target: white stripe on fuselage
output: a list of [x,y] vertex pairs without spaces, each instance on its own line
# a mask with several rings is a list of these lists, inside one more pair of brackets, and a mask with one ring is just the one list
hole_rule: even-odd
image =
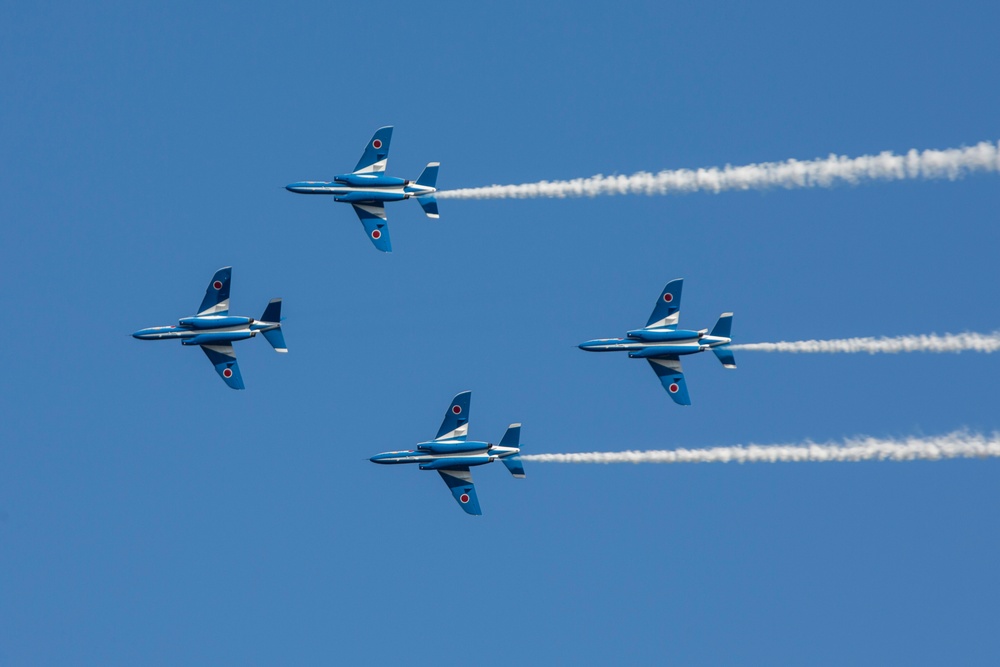
[[388,186],[376,187],[356,187],[344,185],[323,184],[312,186],[297,186],[296,190],[306,190],[316,193],[324,193],[336,195],[344,195],[358,192],[363,193],[402,194],[407,194],[403,185],[392,187]]
[[599,346],[595,346],[595,349],[603,349],[609,351],[629,351],[638,350],[650,347],[684,346],[697,345],[699,349],[691,352],[698,351],[704,346],[713,347],[731,342],[731,339],[719,338],[709,336],[705,336],[700,338],[695,337],[678,340],[666,341],[643,341],[635,339],[617,339],[621,342],[603,344]]
[[416,463],[422,463],[436,461],[449,458],[458,459],[476,456],[487,455],[494,458],[502,459],[519,452],[519,448],[503,447],[493,445],[480,449],[460,452],[436,454],[409,450],[397,452],[388,452],[384,454],[399,454],[400,456],[388,459],[382,461],[402,461]]
[[179,327],[164,328],[164,331],[150,333],[162,338],[189,338],[204,334],[227,333],[251,333],[269,331],[280,327],[279,323],[270,323],[256,322],[252,325],[240,325],[228,327],[193,329],[186,329]]

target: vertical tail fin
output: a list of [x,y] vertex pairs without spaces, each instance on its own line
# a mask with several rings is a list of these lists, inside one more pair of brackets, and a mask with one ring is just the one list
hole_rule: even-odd
[[[517,423],[509,426],[499,444],[502,447],[509,447],[520,448],[520,436],[521,424]],[[516,478],[524,478],[525,474],[522,461],[519,453],[511,456],[501,459],[504,464],[510,472]]]
[[[436,188],[436,181],[438,174],[440,163],[436,162],[430,162],[425,168],[416,181],[416,185],[432,188]],[[432,194],[422,196],[418,196],[417,200],[423,209],[428,218],[439,218],[437,199]]]
[[[731,332],[733,313],[724,313],[720,317],[710,335],[716,337],[727,338],[731,338]],[[725,368],[736,368],[736,362],[732,351],[728,343],[717,347],[713,347],[712,350]]]
[[418,185],[434,188],[436,187],[436,181],[438,174],[440,163],[436,162],[430,162],[425,168],[416,181]]
[[278,353],[287,353],[287,349],[280,324],[281,299],[277,298],[270,301],[260,319],[261,322],[276,323],[278,327],[271,329],[260,332]]
[[716,337],[731,338],[731,329],[733,316],[732,312],[722,314],[709,335]]

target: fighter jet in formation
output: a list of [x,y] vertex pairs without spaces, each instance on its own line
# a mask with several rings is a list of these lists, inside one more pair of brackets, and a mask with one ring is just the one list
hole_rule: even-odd
[[679,356],[692,354],[711,349],[726,368],[736,368],[733,352],[729,347],[733,313],[723,313],[710,333],[705,329],[697,331],[677,329],[680,313],[680,305],[683,279],[675,279],[668,283],[658,299],[645,328],[629,331],[626,338],[600,339],[587,341],[579,345],[580,349],[597,352],[626,351],[631,358],[642,358],[646,359],[673,400],[680,405],[690,405],[690,400]]
[[384,252],[391,252],[391,245],[384,203],[415,197],[429,218],[439,218],[436,199],[434,195],[439,166],[438,162],[430,162],[415,182],[398,178],[385,176],[388,155],[393,127],[387,126],[378,129],[366,147],[362,157],[352,173],[335,176],[333,182],[306,181],[289,184],[285,188],[293,193],[333,195],[336,202],[350,202],[376,248]]
[[421,470],[436,470],[447,485],[462,509],[473,516],[482,514],[469,467],[487,464],[499,459],[516,478],[524,478],[525,474],[520,456],[519,440],[521,424],[511,424],[498,445],[485,442],[466,441],[468,428],[471,391],[466,391],[456,395],[447,411],[435,440],[417,444],[415,450],[387,452],[371,457],[372,462],[382,464],[394,464],[417,463]]
[[216,272],[209,284],[197,315],[180,319],[178,326],[163,326],[143,329],[132,334],[136,339],[147,340],[180,339],[183,345],[199,345],[205,353],[225,383],[231,388],[241,390],[245,388],[231,342],[255,337],[260,332],[278,353],[287,353],[280,322],[281,298],[271,300],[259,320],[247,317],[229,316],[229,302],[232,267],[224,267]]

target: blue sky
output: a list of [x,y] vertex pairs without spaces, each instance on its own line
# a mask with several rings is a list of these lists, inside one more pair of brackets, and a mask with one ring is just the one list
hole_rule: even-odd
[[[935,6],[871,2],[812,7],[794,3],[455,3],[426,6],[385,2],[278,9],[259,4],[5,4],[0,11],[0,305],[7,318],[0,402],[0,658],[3,664],[483,664],[997,664],[997,461],[697,466],[530,466],[523,482],[496,465],[475,470],[484,517],[465,516],[434,473],[371,465],[366,457],[432,437],[453,394],[473,390],[471,436],[495,441],[509,422],[522,421],[525,452],[693,447],[997,429],[998,359],[988,355],[810,356],[738,353],[734,372],[704,354],[685,363],[693,406],[673,406],[644,362],[577,351],[576,343],[641,326],[666,280],[686,278],[682,323],[701,329],[732,309],[737,342],[997,330],[998,176],[807,190],[561,200],[441,202],[441,220],[427,220],[411,201],[389,206],[393,254],[373,250],[348,206],[284,192],[286,182],[327,178],[352,168],[375,127],[394,124],[389,174],[414,178],[427,161],[441,161],[441,188],[964,145],[1000,139],[996,3]],[[272,296],[285,298],[287,357],[256,340],[237,345],[247,392],[228,391],[197,350],[131,340],[128,333],[192,314],[213,271],[233,265],[232,312],[257,317]]]

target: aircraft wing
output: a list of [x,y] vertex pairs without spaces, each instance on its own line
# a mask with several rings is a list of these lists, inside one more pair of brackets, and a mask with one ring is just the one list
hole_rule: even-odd
[[393,126],[385,126],[377,130],[368,143],[362,156],[354,170],[354,174],[375,173],[385,173]]
[[384,252],[391,252],[391,245],[384,206],[383,202],[372,202],[364,204],[353,204],[354,209],[364,227],[367,234],[377,249]]
[[450,489],[454,497],[464,511],[471,515],[482,515],[469,467],[462,466],[451,469],[439,469],[438,472]]
[[651,367],[659,378],[663,386],[674,401],[680,405],[687,405],[691,404],[679,357],[675,355],[647,359]]
[[201,348],[214,366],[219,375],[228,386],[234,389],[241,390],[245,388],[237,362],[232,344],[222,344],[220,345],[202,345]]
[[197,313],[198,316],[213,315],[227,315],[229,311],[230,288],[232,267],[223,267],[215,273],[206,290],[205,295]]
[[680,312],[680,304],[683,285],[683,279],[676,279],[667,283],[660,295],[646,325],[646,328],[675,328],[679,322]]
[[455,396],[445,415],[435,440],[451,440],[466,441],[469,424],[471,395],[471,391],[464,391]]

